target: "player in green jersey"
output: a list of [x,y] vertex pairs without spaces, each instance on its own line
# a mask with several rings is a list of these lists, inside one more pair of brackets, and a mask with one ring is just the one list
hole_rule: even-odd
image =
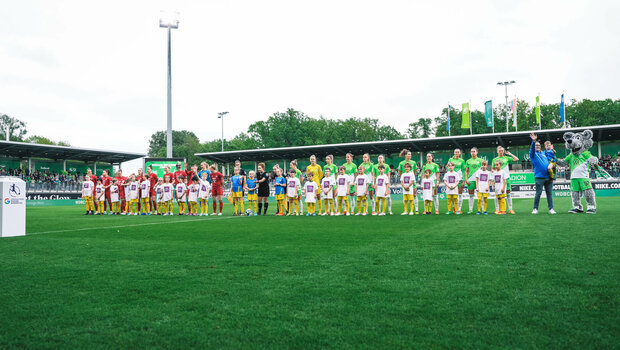
[[[460,149],[456,148],[453,153],[453,157],[448,160],[448,162],[452,162],[454,165],[454,172],[461,172],[462,178],[464,178],[465,172],[465,161],[462,157],[462,153]],[[461,214],[461,211],[463,199],[463,188],[464,180],[460,180],[458,187],[458,209],[457,214]]]
[[[290,169],[296,170],[295,171],[296,175],[294,176],[299,179],[300,183],[300,188],[298,192],[298,205],[300,214],[298,215],[303,215],[303,202],[301,198],[302,198],[302,192],[301,188],[303,188],[303,180],[302,173],[297,167],[297,160],[292,160],[290,163]],[[288,200],[286,202],[288,205]],[[288,211],[288,206],[287,209]]]
[[375,207],[374,194],[374,185],[375,181],[374,168],[375,168],[374,164],[370,161],[370,157],[368,153],[363,154],[363,162],[360,166],[364,167],[364,173],[368,179],[368,204],[371,209],[372,207],[372,215],[376,215]]
[[430,152],[426,156],[426,161],[427,161],[424,165],[422,169],[422,174],[427,170],[431,171],[430,179],[433,179],[435,182],[435,186],[433,189],[433,199],[436,211],[436,215],[440,214],[439,213],[439,203],[437,191],[437,187],[439,183],[439,178],[440,174],[439,170],[439,166],[434,162],[434,156]]
[[473,213],[473,208],[475,197],[474,193],[476,188],[475,174],[477,170],[481,168],[482,159],[478,157],[478,151],[477,147],[473,147],[470,152],[471,156],[472,157],[465,162],[465,181],[467,185],[469,196],[469,214]]
[[[399,179],[405,171],[404,164],[410,164],[412,168],[412,172],[417,176],[418,169],[416,161],[411,160],[412,152],[406,149],[402,149],[400,153],[400,157],[404,157],[405,159],[399,163],[399,165],[397,169],[399,173]],[[418,214],[418,205],[417,188],[417,184],[414,189],[414,193],[413,195],[414,199],[415,213]]]
[[333,155],[327,155],[325,159],[326,163],[327,164],[323,167],[323,171],[327,170],[325,169],[330,169],[330,173],[332,177],[336,178],[338,173],[338,166],[337,166],[333,163],[333,159],[334,159]]
[[[375,182],[380,173],[378,166],[383,165],[385,168],[384,174],[388,176],[391,180],[391,169],[389,165],[385,163],[385,159],[384,155],[378,155],[378,162],[373,169],[373,173]],[[391,190],[388,184],[388,192],[386,197],[389,215],[392,215],[392,211]],[[379,202],[377,199],[375,206],[375,212],[379,212]]]
[[356,198],[355,193],[355,187],[354,183],[355,175],[357,172],[357,166],[353,162],[353,155],[350,153],[346,153],[346,163],[342,165],[345,167],[345,174],[349,176],[351,184],[349,191],[350,203],[349,202],[350,208],[350,213],[354,213],[355,207]]
[[[490,164],[495,164],[496,161],[500,161],[501,165],[501,169],[505,171],[505,175],[507,180],[506,187],[506,200],[508,208],[508,212],[511,214],[515,214],[512,207],[511,184],[509,170],[509,164],[513,162],[518,162],[519,159],[500,145],[496,148],[498,156],[493,159]],[[496,215],[499,211],[499,204],[497,198],[495,201]]]

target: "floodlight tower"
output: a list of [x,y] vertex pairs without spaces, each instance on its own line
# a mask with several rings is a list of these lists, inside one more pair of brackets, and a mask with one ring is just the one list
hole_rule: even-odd
[[224,126],[223,128],[224,122],[224,116],[230,112],[219,112],[218,115],[218,119],[221,119],[222,121],[221,126],[222,124],[222,128],[221,145],[221,151],[224,152]]
[[515,83],[515,81],[507,81],[503,82],[498,82],[497,85],[503,85],[505,88],[505,93],[506,103],[505,107],[506,107],[505,111],[506,121],[506,132],[510,131],[509,130],[509,125],[508,114],[508,99],[507,86]]
[[171,29],[178,29],[179,22],[178,18],[179,14],[176,10],[173,12],[162,12],[159,22],[160,28],[167,28],[167,32],[168,46],[167,51],[168,55],[167,72],[167,121],[166,154],[167,158],[172,158],[172,118],[171,95]]

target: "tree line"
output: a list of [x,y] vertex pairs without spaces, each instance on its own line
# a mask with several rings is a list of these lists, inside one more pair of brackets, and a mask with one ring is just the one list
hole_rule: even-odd
[[[422,138],[448,136],[447,126],[448,110],[447,106],[436,117],[422,117],[408,124],[405,132],[401,133],[395,127],[380,123],[379,119],[365,118],[330,119],[324,117],[312,118],[300,111],[290,108],[283,112],[276,112],[265,120],[252,123],[247,130],[230,139],[224,139],[224,151],[230,151],[248,149],[271,148],[323,144],[391,140],[407,138]],[[620,122],[620,100],[590,100],[586,99],[579,101],[573,99],[565,105],[566,127],[576,127],[614,124]],[[185,130],[173,131],[173,157],[187,158],[190,163],[198,163],[202,160],[194,156],[195,153],[217,152],[221,150],[221,139],[217,139],[201,142],[193,132]],[[535,107],[524,100],[517,100],[517,130],[539,130],[535,115]],[[560,104],[540,104],[542,129],[561,128],[560,115]],[[158,131],[152,135],[149,144],[148,155],[152,157],[166,157],[166,131]],[[462,110],[452,107],[450,111],[450,135],[469,135],[470,130],[461,128]],[[492,133],[492,128],[487,126],[484,116],[484,111],[471,110],[473,134]],[[494,107],[493,116],[496,132],[506,132],[506,106],[501,104]],[[509,131],[515,131],[510,119]]]

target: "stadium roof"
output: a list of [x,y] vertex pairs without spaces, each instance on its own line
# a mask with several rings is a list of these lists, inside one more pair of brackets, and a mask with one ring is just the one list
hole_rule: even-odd
[[[329,154],[342,155],[348,152],[358,155],[364,153],[389,155],[400,152],[404,147],[414,152],[425,152],[449,150],[455,148],[467,149],[475,146],[479,148],[490,148],[498,145],[509,146],[530,145],[529,133],[533,131],[529,131],[509,132],[439,137],[419,139],[407,139],[350,143],[317,145],[290,147],[242,150],[221,152],[197,153],[195,155],[211,161],[222,163],[231,163],[238,159],[242,161],[261,161],[283,159],[292,159],[308,157],[315,154],[318,158]],[[549,140],[554,143],[564,143],[562,137],[565,132],[570,131],[575,132],[589,129],[593,131],[595,141],[608,141],[620,139],[620,124],[596,126],[574,128],[538,130],[534,131],[543,140]]]
[[5,141],[0,141],[0,156],[19,158],[44,158],[58,160],[75,160],[87,162],[92,162],[96,161],[110,163],[119,163],[143,157],[146,156],[144,154],[121,152],[90,149],[51,145],[38,144],[21,142]]

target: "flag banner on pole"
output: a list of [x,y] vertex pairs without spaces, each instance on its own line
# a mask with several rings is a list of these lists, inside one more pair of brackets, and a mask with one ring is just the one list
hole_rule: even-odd
[[485,118],[487,126],[488,127],[492,127],[493,125],[493,118],[492,101],[490,100],[485,102]]
[[517,128],[517,114],[516,103],[516,99],[513,99],[512,101],[512,105],[513,123],[513,127]]
[[447,125],[446,129],[449,133],[450,131],[450,110],[451,106],[449,104],[448,108],[447,117]]
[[540,111],[539,96],[537,96],[536,99],[535,113],[536,115],[536,123],[539,124],[541,123],[540,118]]
[[463,103],[462,106],[462,123],[461,128],[465,128],[466,129],[470,128],[470,116],[469,103]]
[[565,107],[564,98],[564,94],[561,95],[560,113],[560,122],[564,123],[565,121]]

